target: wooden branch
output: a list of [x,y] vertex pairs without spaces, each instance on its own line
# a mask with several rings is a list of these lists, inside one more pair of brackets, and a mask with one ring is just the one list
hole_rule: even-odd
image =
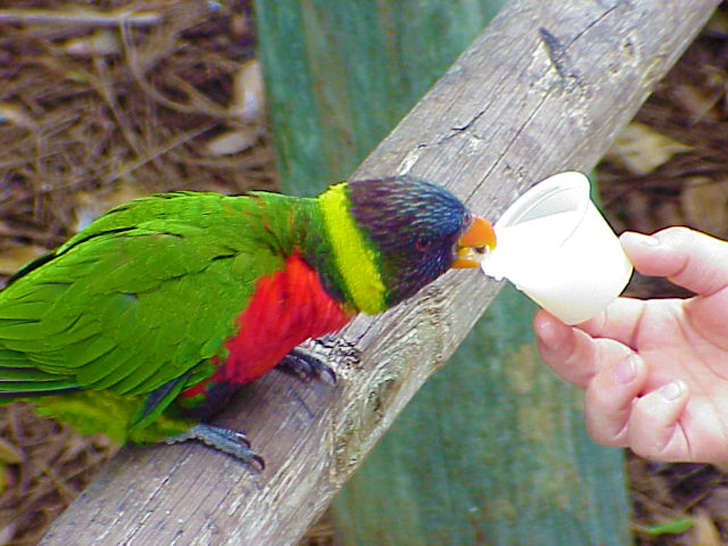
[[[42,544],[251,544],[294,544],[321,513],[417,389],[448,358],[495,295],[498,286],[474,272],[452,272],[424,291],[418,298],[376,319],[360,317],[334,341],[316,347],[329,354],[341,379],[335,387],[322,382],[306,384],[276,372],[254,384],[217,421],[225,426],[246,428],[255,448],[264,456],[269,467],[259,475],[231,459],[197,445],[124,449],[54,525]],[[696,2],[692,0],[570,1],[514,0],[359,168],[356,178],[408,172],[448,185],[479,213],[494,219],[520,192],[548,174],[567,169],[590,170],[707,19],[719,0]]]

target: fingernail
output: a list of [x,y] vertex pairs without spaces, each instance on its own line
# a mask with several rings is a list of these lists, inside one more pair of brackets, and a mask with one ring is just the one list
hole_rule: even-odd
[[654,236],[636,232],[624,232],[621,237],[624,242],[625,239],[630,240],[630,242],[634,244],[639,244],[647,246],[653,247],[657,246],[661,244],[660,240]]
[[659,391],[660,395],[668,402],[672,402],[680,398],[685,389],[684,383],[679,380],[667,384],[660,388]]
[[621,384],[627,384],[633,381],[637,375],[637,368],[638,364],[636,355],[631,355],[617,363],[613,369],[613,376],[616,383]]
[[549,316],[549,319],[539,321],[535,330],[537,338],[542,347],[548,350],[553,350],[559,346],[562,340],[558,327],[554,323]]

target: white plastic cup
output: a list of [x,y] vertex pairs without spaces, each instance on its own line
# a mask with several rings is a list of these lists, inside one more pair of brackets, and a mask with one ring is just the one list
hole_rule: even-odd
[[495,249],[482,258],[481,267],[484,273],[499,280],[505,277],[538,304],[567,324],[578,324],[595,316],[620,295],[629,281],[634,268],[623,250],[619,240],[590,198],[589,178],[579,172],[564,172],[550,177],[530,189],[509,207],[494,227],[498,243]]

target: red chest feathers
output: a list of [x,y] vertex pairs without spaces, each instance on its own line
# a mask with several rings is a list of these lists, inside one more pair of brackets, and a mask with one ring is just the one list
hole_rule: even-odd
[[235,337],[227,342],[229,355],[217,378],[238,383],[250,382],[267,373],[292,349],[307,339],[319,337],[339,330],[350,321],[353,315],[343,309],[339,303],[326,293],[315,271],[304,262],[297,253],[286,260],[284,269],[258,280],[255,291],[248,305],[238,318],[239,329]]

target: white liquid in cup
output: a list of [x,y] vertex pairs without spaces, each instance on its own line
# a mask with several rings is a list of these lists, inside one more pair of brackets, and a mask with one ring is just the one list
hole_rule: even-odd
[[533,187],[516,201],[494,226],[498,243],[496,248],[482,259],[481,267],[486,274],[499,279],[506,278],[538,304],[568,324],[577,324],[595,316],[622,292],[632,273],[632,266],[625,254],[618,239],[589,197],[589,181],[582,173],[567,172],[552,176]]

